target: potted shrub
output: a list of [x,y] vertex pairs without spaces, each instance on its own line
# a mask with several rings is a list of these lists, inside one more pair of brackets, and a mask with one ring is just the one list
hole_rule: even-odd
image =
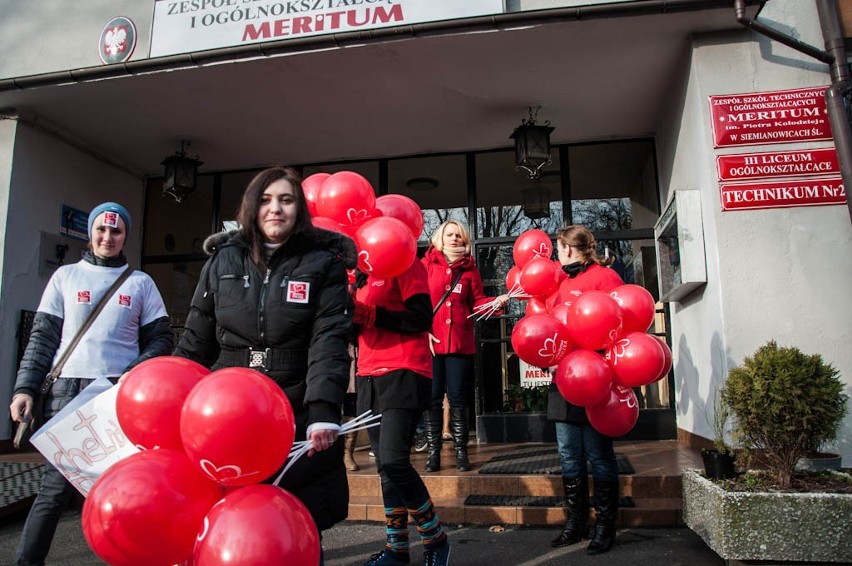
[[729,406],[722,401],[720,393],[717,389],[714,394],[713,415],[709,420],[714,434],[714,448],[706,448],[701,450],[706,477],[710,479],[728,479],[736,476],[734,453],[726,443],[726,435],[730,414]]
[[[826,562],[852,562],[852,520],[852,476],[835,472],[805,474],[795,471],[796,462],[804,455],[836,437],[847,409],[842,383],[835,368],[817,355],[806,355],[796,348],[783,348],[770,341],[744,360],[742,367],[731,370],[721,393],[721,401],[730,411],[732,436],[744,454],[762,469],[748,471],[734,479],[714,482],[704,477],[696,470],[685,470],[683,476],[683,510],[685,523],[725,560],[748,560]],[[820,485],[828,485],[827,492],[815,492]]]

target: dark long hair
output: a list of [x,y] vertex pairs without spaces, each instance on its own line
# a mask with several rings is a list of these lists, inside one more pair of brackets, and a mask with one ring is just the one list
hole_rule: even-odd
[[284,178],[294,186],[294,196],[297,207],[297,216],[290,237],[299,234],[309,233],[313,230],[310,214],[301,183],[301,178],[297,171],[290,167],[277,166],[266,169],[258,173],[249,183],[243,194],[239,210],[237,216],[237,220],[240,225],[240,232],[249,245],[253,261],[260,267],[265,267],[264,237],[257,223],[257,219],[261,198],[267,187],[274,182]]

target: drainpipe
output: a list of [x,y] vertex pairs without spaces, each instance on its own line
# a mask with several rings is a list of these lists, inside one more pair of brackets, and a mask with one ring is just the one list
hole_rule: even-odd
[[[815,0],[826,48],[825,52],[745,16],[745,0],[735,0],[736,21],[745,27],[808,55],[830,66],[831,84],[825,94],[828,115],[844,187],[848,191],[852,184],[852,113],[850,113],[850,100],[852,100],[852,81],[846,59],[843,34],[837,10],[836,0]],[[847,195],[847,206],[852,220],[852,200]]]

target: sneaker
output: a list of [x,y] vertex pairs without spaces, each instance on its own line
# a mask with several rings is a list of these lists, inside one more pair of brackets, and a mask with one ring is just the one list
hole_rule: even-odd
[[414,447],[415,452],[423,452],[428,446],[428,444],[425,433],[419,433],[415,436]]
[[368,454],[369,458],[375,458],[375,452],[374,454],[373,450],[370,450]]
[[385,549],[378,553],[371,556],[369,560],[362,565],[364,566],[409,566],[409,561],[404,559],[399,555]]
[[448,540],[445,544],[435,549],[426,549],[424,552],[423,566],[445,566],[449,564],[450,548],[450,544]]

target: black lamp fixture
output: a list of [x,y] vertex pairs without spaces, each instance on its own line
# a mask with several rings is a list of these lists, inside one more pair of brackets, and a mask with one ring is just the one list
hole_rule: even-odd
[[550,126],[550,121],[545,121],[544,125],[538,125],[536,121],[538,112],[542,106],[529,106],[529,120],[522,119],[522,124],[516,128],[510,138],[515,140],[515,151],[516,169],[522,169],[527,172],[530,179],[537,179],[540,175],[541,168],[551,163],[550,144],[550,134],[555,128]]
[[189,157],[186,152],[186,147],[190,145],[189,141],[181,140],[181,149],[173,155],[169,156],[161,163],[164,167],[163,195],[171,195],[179,204],[188,195],[196,189],[198,167],[203,163],[196,158]]
[[522,191],[522,207],[524,215],[532,220],[546,218],[550,217],[550,205],[549,190],[537,179],[535,183]]

